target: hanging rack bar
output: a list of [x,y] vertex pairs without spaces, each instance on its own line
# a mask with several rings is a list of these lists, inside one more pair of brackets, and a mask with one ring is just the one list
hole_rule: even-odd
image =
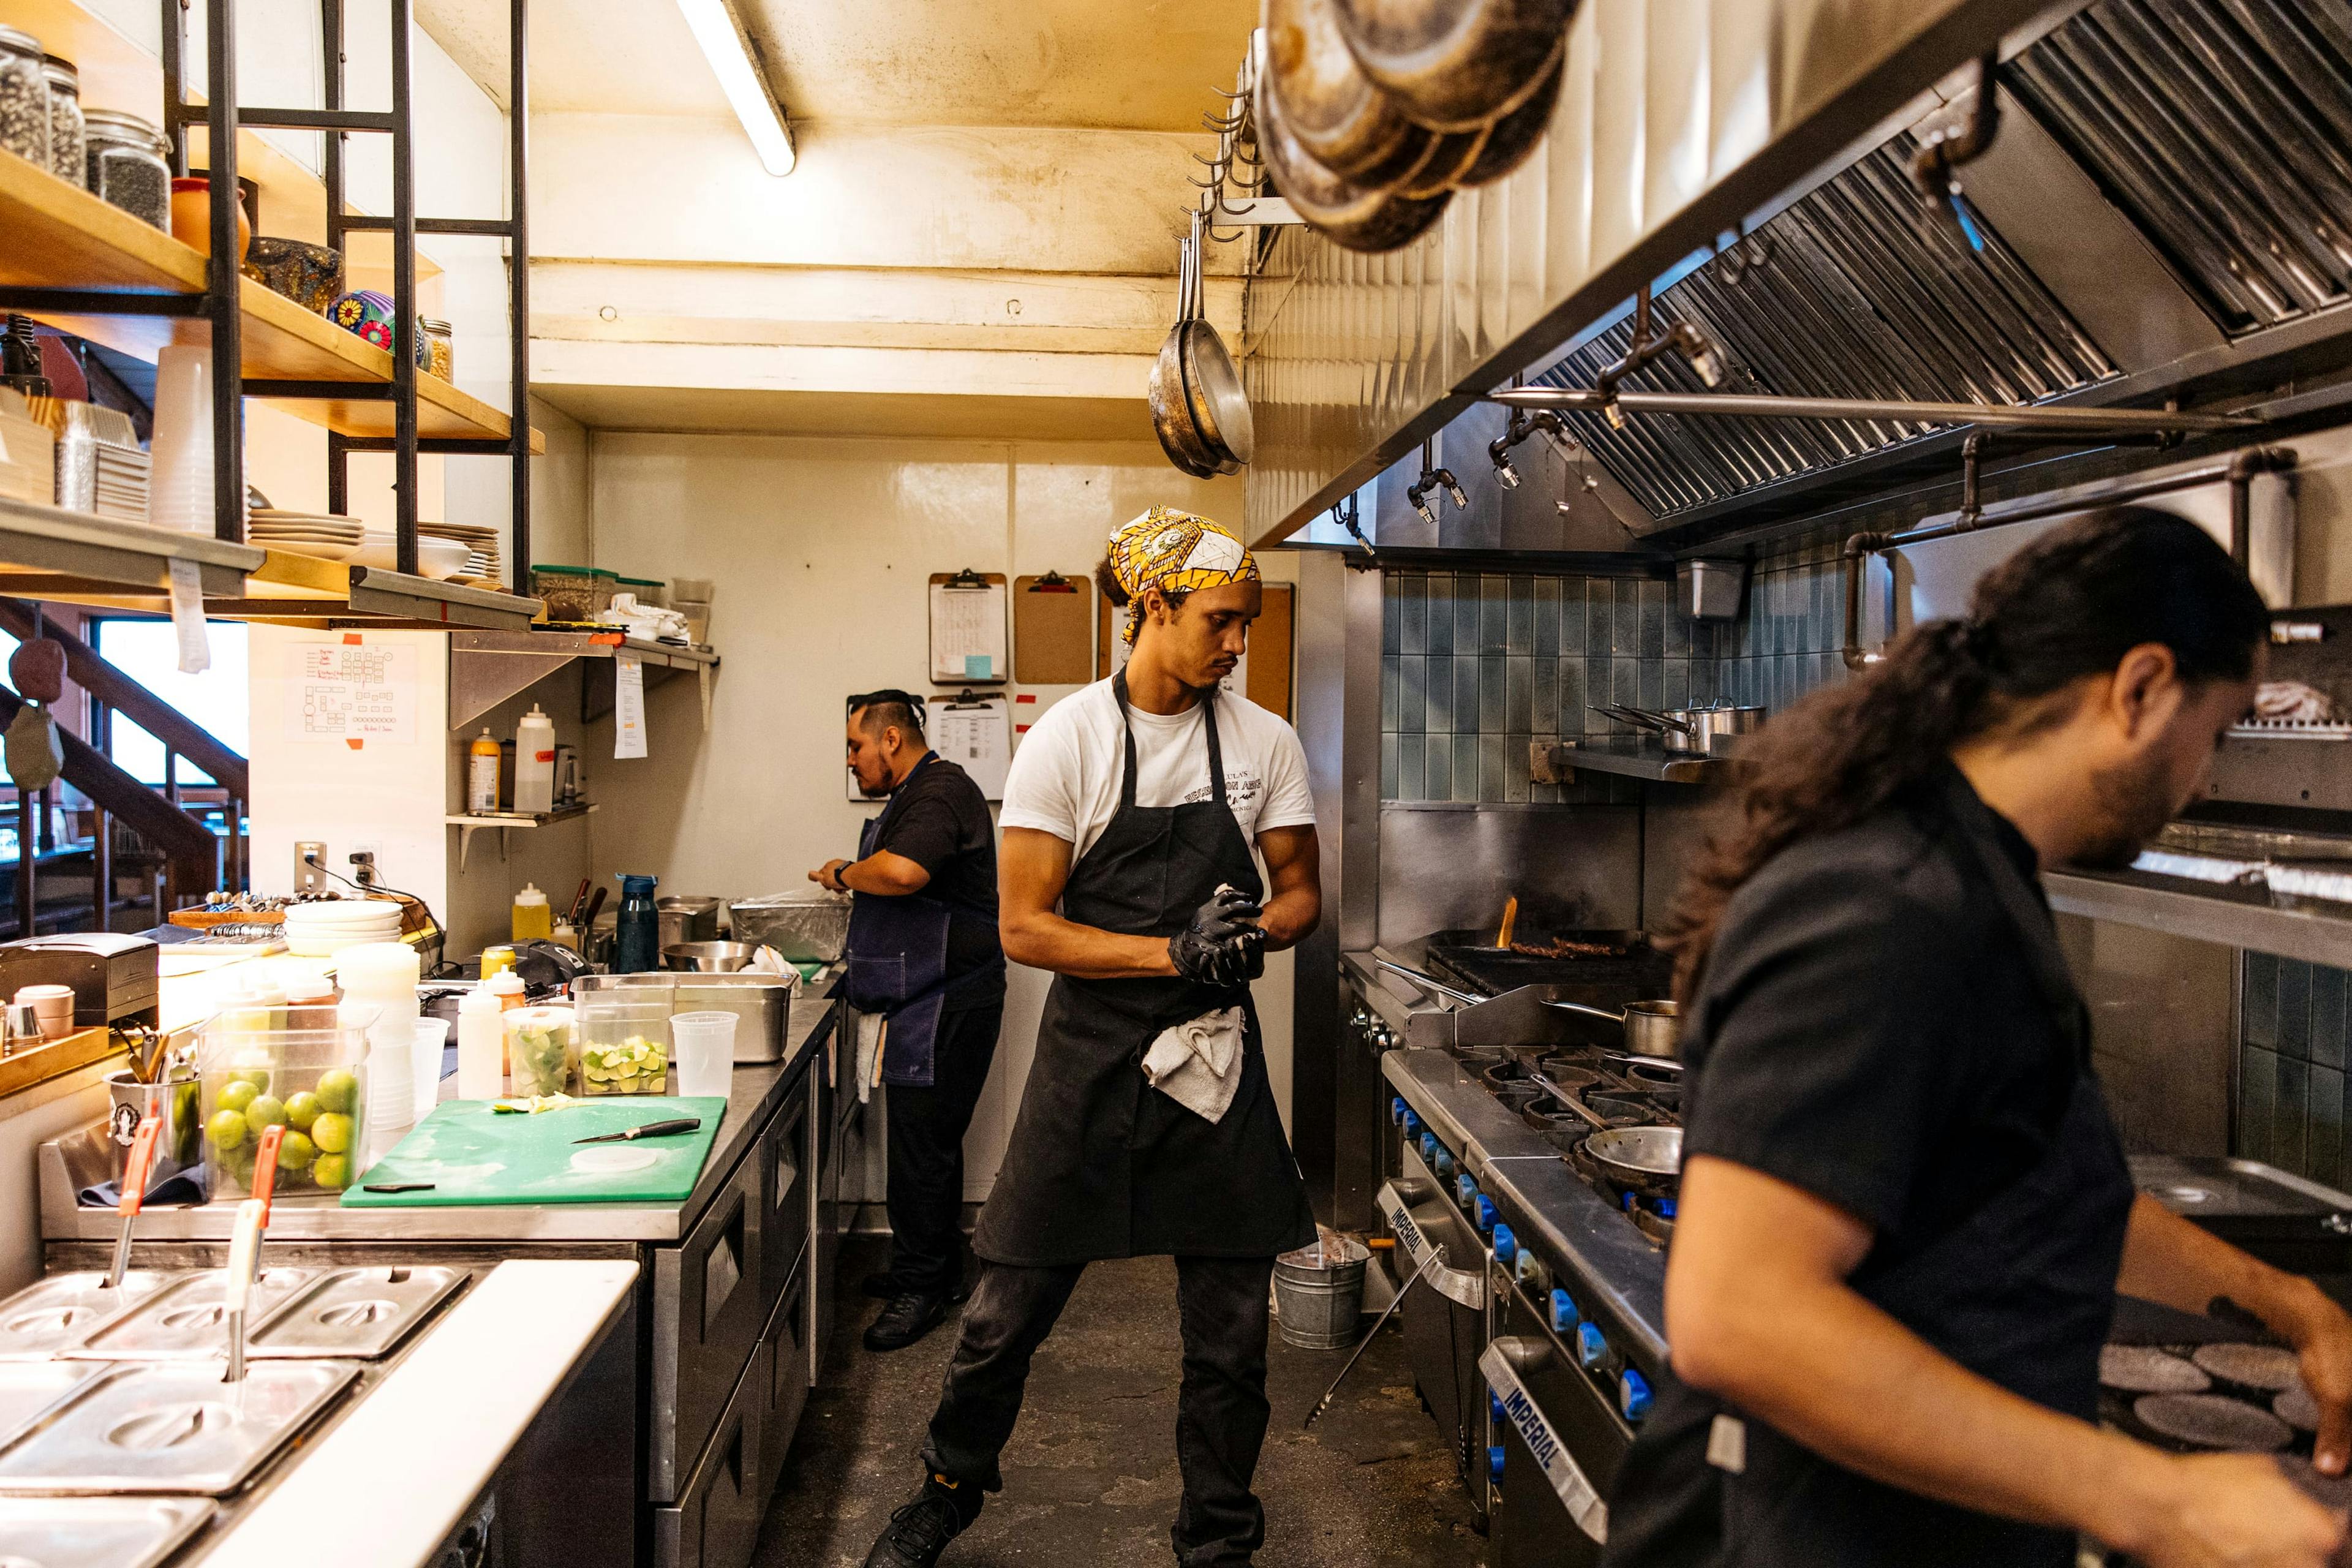
[[2086,407],[1957,404],[1738,394],[1701,394],[1623,391],[1612,395],[1592,389],[1524,387],[1487,393],[1482,400],[1516,407],[1601,413],[1612,400],[1626,414],[1838,420],[1901,420],[1925,424],[1969,425],[2069,434],[2168,433],[2215,433],[2252,428],[2261,422],[2246,416],[2190,414],[2175,411]]

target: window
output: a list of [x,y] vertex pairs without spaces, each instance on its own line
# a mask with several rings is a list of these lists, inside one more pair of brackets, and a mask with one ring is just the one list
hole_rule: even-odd
[[[241,622],[207,622],[212,667],[199,675],[179,672],[176,633],[169,620],[136,618],[101,618],[91,623],[94,646],[100,656],[241,755],[249,752],[249,702],[247,626]],[[110,758],[136,779],[159,787],[164,783],[164,749],[162,743],[121,713],[112,715]],[[204,784],[215,782],[184,757],[175,771],[182,784]]]

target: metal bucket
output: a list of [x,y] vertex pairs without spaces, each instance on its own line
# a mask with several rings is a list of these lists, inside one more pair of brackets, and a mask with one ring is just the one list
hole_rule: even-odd
[[1272,1274],[1276,1316],[1282,1341],[1297,1348],[1317,1350],[1349,1348],[1356,1342],[1369,1248],[1353,1237],[1338,1237],[1343,1247],[1345,1261],[1325,1264],[1321,1244],[1278,1257]]

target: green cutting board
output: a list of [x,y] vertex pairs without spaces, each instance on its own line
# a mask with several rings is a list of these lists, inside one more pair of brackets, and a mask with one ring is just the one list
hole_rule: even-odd
[[[367,1207],[680,1201],[691,1193],[715,1140],[727,1102],[723,1098],[617,1096],[577,1099],[565,1107],[536,1114],[494,1113],[492,1100],[456,1100],[442,1103],[341,1194],[342,1206]],[[703,1124],[695,1133],[580,1146],[577,1140],[681,1117],[698,1117]],[[595,1171],[606,1150],[654,1155],[651,1164],[626,1171]],[[391,1194],[365,1192],[364,1184],[432,1182],[432,1189]],[[584,1168],[574,1157],[594,1152]]]

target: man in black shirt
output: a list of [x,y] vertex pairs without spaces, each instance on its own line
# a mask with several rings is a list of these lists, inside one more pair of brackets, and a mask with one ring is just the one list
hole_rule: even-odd
[[2181,518],[2125,508],[2080,519],[2036,541],[1982,579],[1969,617],[1916,626],[1866,671],[1774,720],[1668,928],[1686,1015],[1684,1164],[1664,1300],[1673,1372],[1615,1477],[1605,1568],[2072,1567],[2081,1535],[2157,1568],[2229,1563],[2320,1568],[2342,1541],[2344,1520],[2305,1499],[2265,1455],[2168,1454],[2100,1423],[2100,1360],[2118,1293],[2198,1313],[2226,1298],[2294,1348],[2318,1415],[2315,1464],[2336,1477],[2352,1451],[2352,1321],[2311,1281],[2267,1267],[2137,1193],[2091,1062],[2087,1021],[2037,879],[2047,867],[2118,868],[2196,795],[2218,738],[2252,702],[2269,616],[2226,552]]
[[965,1295],[966,1246],[962,1234],[963,1140],[992,1060],[1003,1014],[1004,962],[998,936],[995,839],[989,808],[980,788],[961,767],[928,748],[919,699],[889,689],[849,700],[846,759],[863,795],[889,802],[862,835],[859,859],[830,861],[808,876],[824,887],[855,894],[845,994],[861,1013],[881,1018],[882,1077],[887,1087],[887,1207],[894,1235],[891,1267],[865,1279],[866,1291],[887,1303],[864,1336],[867,1348],[885,1352],[917,1342]]

